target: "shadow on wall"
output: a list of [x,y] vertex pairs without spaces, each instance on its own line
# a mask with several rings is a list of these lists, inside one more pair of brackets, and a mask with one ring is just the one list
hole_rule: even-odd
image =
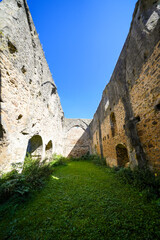
[[118,144],[116,147],[117,162],[117,165],[120,167],[126,167],[127,163],[129,163],[129,160],[127,148],[123,145],[122,144]]
[[69,151],[68,157],[80,157],[87,154],[89,151],[90,153],[90,139],[89,128],[87,128],[82,135],[74,145],[74,146],[70,152]]
[[43,147],[42,140],[41,136],[37,135],[34,135],[28,142],[27,151],[27,153],[31,154],[32,157],[37,158],[42,158]]
[[113,111],[110,115],[110,123],[111,127],[112,137],[114,137],[116,133],[117,128],[116,124],[116,120],[114,112]]
[[4,131],[2,124],[2,105],[1,107],[2,99],[2,84],[1,73],[1,69],[0,72],[0,141],[3,139]]
[[45,151],[45,157],[49,159],[52,157],[53,151],[53,145],[51,139],[46,146]]

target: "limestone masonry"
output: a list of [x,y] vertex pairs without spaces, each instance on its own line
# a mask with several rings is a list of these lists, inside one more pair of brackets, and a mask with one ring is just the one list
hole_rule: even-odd
[[14,163],[23,163],[27,152],[42,158],[49,157],[54,153],[61,154],[65,156],[80,156],[85,154],[89,151],[91,153],[97,153],[104,157],[109,165],[129,166],[133,167],[137,165],[141,167],[148,165],[153,169],[160,169],[160,51],[160,1],[150,0],[139,0],[136,5],[129,33],[112,76],[109,83],[103,91],[102,99],[92,121],[85,119],[65,119],[57,91],[57,88],[53,80],[40,43],[26,0],[3,0],[0,4],[0,171],[9,171]]
[[148,164],[153,168],[160,169],[160,94],[160,11],[160,1],[148,0],[139,0],[136,5],[129,33],[109,83],[103,91],[102,99],[90,125],[92,152],[97,152],[106,158],[106,162],[110,165],[115,165],[124,166],[131,165],[133,168],[136,164],[142,167]]

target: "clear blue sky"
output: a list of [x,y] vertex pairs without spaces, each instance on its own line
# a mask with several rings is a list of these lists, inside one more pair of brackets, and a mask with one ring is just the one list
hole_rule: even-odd
[[55,82],[57,87],[65,117],[70,118],[92,118],[100,102],[103,90],[109,81],[119,56],[128,33],[136,1],[136,0],[88,0],[28,0],[28,4],[38,33],[45,52],[45,55]]

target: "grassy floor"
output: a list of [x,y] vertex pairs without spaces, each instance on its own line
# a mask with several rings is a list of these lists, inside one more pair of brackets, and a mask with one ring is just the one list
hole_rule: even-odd
[[[110,169],[94,165],[93,163],[80,161],[81,162],[72,162],[65,166],[59,166],[49,180],[45,188],[31,199],[17,207],[12,205],[10,210],[1,216],[0,229],[0,239],[13,239],[28,240],[37,239],[70,240],[113,240],[135,240],[142,239],[147,240],[160,239],[160,222],[158,208],[152,203],[145,203],[141,196],[141,194],[130,186],[119,183],[114,174]],[[1,205],[0,211],[4,210],[6,204]]]

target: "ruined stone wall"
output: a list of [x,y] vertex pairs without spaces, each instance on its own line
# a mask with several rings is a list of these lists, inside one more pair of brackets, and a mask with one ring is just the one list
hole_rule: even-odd
[[146,156],[147,160],[152,167],[160,170],[160,40],[154,50],[152,54],[148,60],[144,65],[141,73],[135,84],[131,90],[130,95],[133,108],[134,115],[140,117],[140,121],[137,124],[137,131]]
[[43,146],[38,146],[39,151],[37,152],[45,158],[45,153],[51,155],[52,152],[62,153],[63,149],[62,142],[62,130],[63,114],[56,86],[53,80],[41,45],[27,5],[26,0],[3,0],[0,4],[0,92],[0,109],[1,113],[0,124],[0,170],[6,171],[9,170],[12,163],[23,162],[26,154],[27,148],[33,153],[36,139],[39,139],[39,144]]
[[79,157],[84,155],[88,153],[86,152],[90,152],[90,141],[89,128],[88,128],[91,121],[90,119],[65,119],[64,123],[63,132],[64,130],[63,141],[64,146],[63,149],[63,155],[67,157],[70,156],[75,157]]
[[0,4],[0,170],[6,171],[10,170],[12,163],[23,162],[26,152],[30,152],[33,156],[43,158],[46,156],[51,157],[54,152],[68,156],[80,156],[85,154],[89,151],[92,153],[97,153],[106,158],[106,162],[110,165],[129,166],[133,167],[137,165],[142,167],[148,164],[153,168],[160,169],[159,149],[160,133],[159,129],[160,99],[159,83],[160,79],[160,16],[160,0],[139,0],[136,5],[129,33],[112,76],[109,83],[103,91],[102,99],[92,121],[84,119],[64,119],[64,115],[62,110],[56,86],[53,80],[48,66],[34,25],[27,5],[26,0],[3,0]]
[[160,168],[160,161],[159,157],[160,147],[159,141],[160,141],[159,121],[160,115],[160,81],[160,41],[160,1],[148,0],[149,1],[139,0],[136,5],[130,30],[128,36],[121,53],[110,81],[104,90],[101,101],[92,121],[90,126],[92,153],[98,152],[97,153],[106,158],[106,162],[110,165],[115,165],[126,166],[130,164],[133,167],[137,165],[142,167],[148,164],[153,168]]

